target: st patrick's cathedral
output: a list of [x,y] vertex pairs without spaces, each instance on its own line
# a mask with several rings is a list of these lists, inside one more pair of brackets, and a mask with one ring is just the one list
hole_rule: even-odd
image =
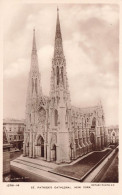
[[99,103],[92,107],[84,108],[79,108],[72,106],[71,102],[71,98],[69,90],[67,74],[66,69],[66,60],[64,55],[62,39],[59,16],[59,11],[57,8],[57,15],[56,30],[54,48],[54,53],[52,59],[52,64],[50,84],[50,90],[49,97],[44,96],[42,89],[38,63],[38,59],[37,52],[35,36],[35,30],[33,30],[33,41],[31,59],[31,65],[29,75],[26,104],[26,129],[24,135],[23,156],[27,156],[31,158],[40,158],[46,161],[53,162],[57,163],[70,162],[81,156],[94,150],[102,150],[106,146],[107,142],[105,128],[105,121],[103,109],[102,105]]

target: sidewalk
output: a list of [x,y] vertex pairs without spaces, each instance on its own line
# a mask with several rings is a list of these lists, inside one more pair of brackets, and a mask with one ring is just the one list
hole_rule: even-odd
[[39,167],[35,165],[35,167],[32,166],[25,163],[26,164],[23,164],[20,162],[11,161],[11,169],[12,171],[17,173],[19,175],[23,177],[29,178],[29,182],[74,182],[74,180],[70,179],[48,172],[48,170],[43,170],[39,168]]

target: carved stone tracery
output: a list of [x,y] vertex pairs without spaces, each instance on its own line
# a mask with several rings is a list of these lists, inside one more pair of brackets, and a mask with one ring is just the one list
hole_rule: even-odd
[[45,126],[46,114],[46,112],[44,108],[42,107],[41,107],[38,112],[38,122],[41,129],[44,130]]

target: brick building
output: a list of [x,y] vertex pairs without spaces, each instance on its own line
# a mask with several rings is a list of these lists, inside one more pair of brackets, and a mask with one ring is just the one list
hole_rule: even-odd
[[25,125],[25,121],[23,120],[8,119],[4,119],[3,122],[3,127],[4,131],[6,134],[6,135],[8,142],[9,143],[11,144],[13,148],[18,149],[19,149],[19,150],[23,148],[24,135]]

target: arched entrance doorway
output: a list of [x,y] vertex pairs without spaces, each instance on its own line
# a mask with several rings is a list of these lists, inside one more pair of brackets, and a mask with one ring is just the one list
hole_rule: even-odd
[[44,140],[42,136],[41,135],[38,137],[37,144],[39,150],[40,150],[38,154],[40,155],[38,156],[44,157]]
[[91,133],[90,136],[90,141],[92,144],[93,151],[95,148],[95,137],[94,133]]
[[54,123],[56,127],[58,124],[58,111],[56,109],[54,112]]

